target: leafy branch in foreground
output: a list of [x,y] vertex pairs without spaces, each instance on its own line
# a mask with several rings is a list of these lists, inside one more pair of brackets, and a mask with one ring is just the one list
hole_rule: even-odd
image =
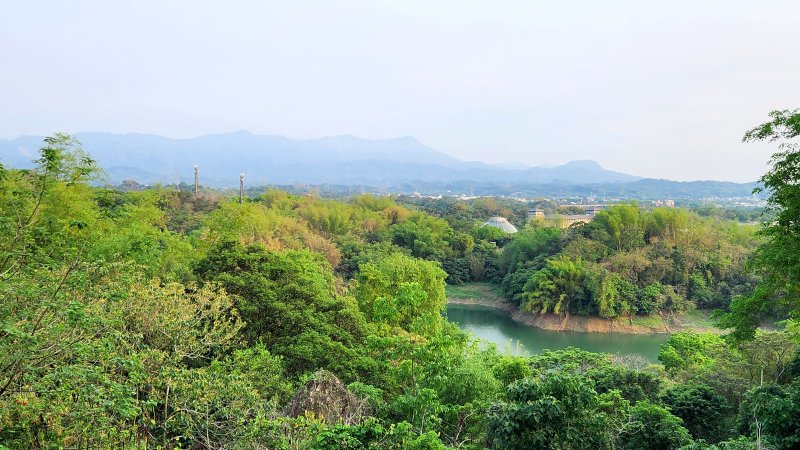
[[750,265],[761,278],[752,295],[735,298],[730,305],[730,313],[721,317],[720,326],[734,329],[734,337],[741,339],[752,337],[758,325],[768,316],[785,316],[800,317],[800,144],[795,140],[800,134],[800,109],[770,112],[771,120],[748,131],[743,138],[744,142],[766,141],[780,143],[778,152],[772,155],[770,170],[760,178],[761,186],[755,190],[768,192],[766,218],[760,233],[766,240],[755,253]]

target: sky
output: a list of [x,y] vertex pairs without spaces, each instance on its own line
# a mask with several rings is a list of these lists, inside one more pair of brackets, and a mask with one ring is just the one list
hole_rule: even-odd
[[412,136],[431,147],[463,159],[496,163],[513,161],[532,166],[557,164],[579,159],[594,159],[607,168],[646,177],[691,180],[755,181],[765,170],[775,144],[742,144],[743,132],[766,120],[769,110],[800,107],[800,3],[796,1],[616,1],[503,1],[435,0],[413,1],[159,1],[56,1],[4,0],[0,25],[0,138],[80,131],[138,132],[183,137],[242,130],[302,139],[347,134],[373,139]]

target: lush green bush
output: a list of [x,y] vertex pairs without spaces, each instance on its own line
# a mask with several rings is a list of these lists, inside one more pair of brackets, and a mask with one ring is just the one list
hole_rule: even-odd
[[620,436],[621,448],[630,449],[642,449],[665,450],[675,449],[692,442],[691,436],[684,426],[681,419],[671,414],[667,409],[647,401],[642,401],[631,407],[630,412],[630,425],[624,429]]
[[676,386],[666,391],[661,399],[672,413],[683,420],[685,426],[694,438],[712,442],[716,442],[725,437],[727,433],[725,417],[729,414],[730,407],[724,398],[708,386],[700,384],[687,384]]
[[591,382],[574,375],[554,373],[548,373],[539,377],[523,379],[513,383],[507,388],[506,401],[495,404],[489,411],[489,436],[492,447],[499,449],[518,449],[529,448],[550,449],[573,448],[609,448],[613,440],[610,425],[613,419],[602,411],[600,399],[592,387]]
[[748,393],[739,408],[738,423],[741,432],[754,438],[759,434],[765,442],[777,449],[788,449],[797,448],[800,444],[800,383],[800,379],[795,379],[792,384],[785,386],[770,383],[757,387]]

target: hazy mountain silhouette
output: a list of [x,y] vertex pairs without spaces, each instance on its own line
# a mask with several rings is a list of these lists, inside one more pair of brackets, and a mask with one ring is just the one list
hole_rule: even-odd
[[[513,167],[460,160],[424,145],[411,136],[382,140],[369,140],[347,135],[303,140],[277,136],[256,135],[241,131],[232,133],[207,135],[188,139],[177,139],[145,134],[79,133],[75,136],[82,142],[84,150],[90,153],[108,173],[113,183],[129,178],[144,183],[188,181],[192,178],[194,163],[199,164],[202,184],[213,186],[234,186],[238,184],[238,174],[244,170],[249,184],[267,183],[274,184],[367,184],[375,186],[387,186],[409,181],[428,182],[449,182],[461,180],[484,182],[564,183],[585,184],[634,181],[641,178],[632,175],[606,170],[594,161],[576,161],[557,167]],[[0,159],[8,165],[18,167],[29,166],[42,140],[42,136],[23,136],[13,140],[0,140]]]

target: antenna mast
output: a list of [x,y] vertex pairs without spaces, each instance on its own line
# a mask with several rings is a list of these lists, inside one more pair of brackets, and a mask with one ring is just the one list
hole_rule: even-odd
[[194,164],[194,194],[198,196],[199,188],[199,168],[198,164]]
[[242,204],[243,203],[244,185],[244,180],[245,176],[244,172],[240,172],[240,184],[239,199],[239,203]]

